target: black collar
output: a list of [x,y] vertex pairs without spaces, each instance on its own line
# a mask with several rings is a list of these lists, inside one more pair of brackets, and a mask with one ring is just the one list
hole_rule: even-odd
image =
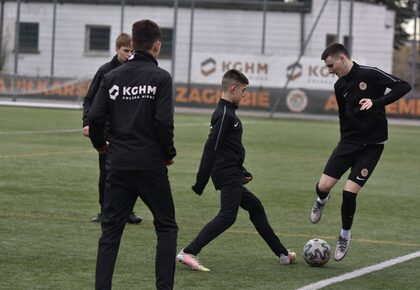
[[355,62],[353,60],[353,65],[351,69],[348,74],[343,77],[346,81],[347,81],[352,78],[352,77],[357,70],[358,70],[360,66]]
[[118,54],[117,54],[112,58],[111,62],[114,67],[116,67],[122,64],[119,60],[118,58]]
[[225,99],[220,99],[219,101],[219,105],[225,105],[234,109],[235,111],[238,107],[238,106],[229,101]]
[[158,65],[158,63],[156,59],[155,59],[151,53],[145,50],[136,50],[134,55],[132,59],[133,60],[143,60],[145,59],[152,62],[156,65]]

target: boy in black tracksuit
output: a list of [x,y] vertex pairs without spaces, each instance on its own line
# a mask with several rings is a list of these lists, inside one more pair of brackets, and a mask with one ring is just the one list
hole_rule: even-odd
[[[159,54],[161,45],[161,31],[157,24],[149,20],[142,20],[133,24],[133,44],[135,51],[134,57],[122,65],[105,75],[88,116],[90,127],[90,135],[92,143],[99,152],[108,152],[106,167],[108,174],[105,188],[102,229],[102,235],[99,240],[96,270],[96,289],[111,289],[113,273],[122,234],[128,217],[137,197],[141,198],[153,214],[157,240],[155,268],[157,289],[173,289],[175,265],[177,230],[174,205],[167,172],[167,166],[171,165],[176,154],[173,139],[173,116],[172,79],[168,72],[158,67],[156,59]],[[108,119],[110,124],[108,143],[104,136],[104,126]]]
[[[99,86],[105,74],[116,68],[128,60],[128,59],[132,54],[132,47],[131,43],[132,39],[130,35],[125,33],[120,33],[116,40],[116,50],[117,54],[113,57],[111,61],[106,63],[99,68],[93,79],[83,102],[83,134],[85,137],[89,137],[89,129],[88,114],[93,102],[95,96],[99,88]],[[107,156],[106,152],[99,155],[99,182],[98,186],[99,190],[99,201],[101,212],[91,220],[94,222],[102,222],[102,214],[105,186],[106,172],[105,165]],[[141,222],[143,218],[137,216],[133,211],[128,218],[128,223],[137,224]],[[105,138],[107,138],[109,129],[109,122],[107,122],[105,128]]]
[[[316,186],[316,191],[318,198],[311,211],[311,222],[315,224],[320,220],[325,205],[329,199],[329,192],[345,172],[351,167],[351,171],[343,189],[343,199],[341,208],[342,226],[334,256],[335,260],[339,261],[343,259],[348,250],[351,238],[351,229],[356,208],[356,196],[371,175],[380,158],[388,138],[387,123],[385,112],[385,106],[394,102],[401,98],[411,90],[410,85],[406,82],[377,68],[359,65],[351,60],[348,51],[342,44],[334,43],[326,48],[321,57],[324,61],[330,72],[335,74],[339,77],[334,87],[339,110],[340,128],[341,139],[331,155],[320,179]],[[392,90],[385,94],[387,88]]]
[[263,238],[271,249],[280,259],[280,263],[286,265],[292,263],[295,259],[295,253],[289,252],[281,243],[269,224],[265,211],[259,199],[242,185],[252,180],[252,176],[243,166],[245,155],[245,150],[242,144],[242,123],[235,113],[241,98],[245,96],[249,79],[237,70],[230,70],[223,75],[222,86],[222,97],[211,119],[210,133],[204,149],[196,181],[192,188],[195,193],[201,195],[211,175],[215,188],[221,191],[221,208],[217,216],[205,226],[194,240],[177,255],[177,260],[194,270],[203,271],[209,271],[209,269],[201,265],[196,256],[211,241],[230,227],[235,221],[240,206],[248,212],[251,220],[258,232]]

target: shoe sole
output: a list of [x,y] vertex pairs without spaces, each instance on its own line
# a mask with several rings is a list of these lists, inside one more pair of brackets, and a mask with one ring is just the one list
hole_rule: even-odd
[[203,265],[203,267],[208,270],[196,269],[193,268],[187,264],[182,260],[177,257],[176,260],[177,261],[182,264],[186,266],[190,269],[194,271],[203,272],[210,272],[210,269],[204,267]]
[[335,261],[339,261],[343,260],[347,253],[347,252],[340,258],[342,259],[337,259],[334,254],[334,257],[333,257]]

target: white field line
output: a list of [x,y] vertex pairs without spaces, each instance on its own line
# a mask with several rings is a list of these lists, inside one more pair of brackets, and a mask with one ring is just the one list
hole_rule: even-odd
[[[78,129],[70,129],[48,130],[43,130],[21,131],[0,131],[0,135],[21,135],[42,134],[50,134],[69,133],[82,132],[82,128]],[[209,122],[203,123],[205,122],[199,122],[195,123],[184,123],[176,124],[175,127],[185,127],[204,126],[209,126]],[[246,124],[251,124],[258,123],[255,121],[244,121],[241,123]]]
[[22,131],[0,131],[0,135],[23,135],[42,134],[52,134],[65,133],[69,133],[82,132],[82,131],[81,127],[80,129],[70,129],[50,130],[42,130]]
[[297,289],[298,290],[316,290],[334,284],[348,280],[367,274],[387,268],[400,263],[406,262],[406,261],[420,257],[420,250],[407,255],[398,257],[393,259],[387,260],[383,262],[366,267],[347,273],[334,277],[316,282]]

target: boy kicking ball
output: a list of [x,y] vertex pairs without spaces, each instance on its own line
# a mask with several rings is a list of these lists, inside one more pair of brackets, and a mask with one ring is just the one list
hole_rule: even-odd
[[245,155],[245,150],[241,141],[243,129],[242,124],[235,112],[241,100],[245,96],[249,82],[246,76],[237,70],[232,69],[225,73],[222,80],[222,96],[212,116],[209,136],[205,145],[196,181],[192,188],[196,194],[201,195],[211,175],[215,188],[221,192],[221,207],[219,213],[202,229],[191,243],[178,253],[176,259],[193,270],[204,271],[211,271],[199,262],[197,256],[204,247],[234,224],[240,207],[249,212],[250,219],[257,231],[278,258],[281,265],[289,265],[295,261],[296,254],[286,249],[275,234],[269,223],[264,209],[259,199],[243,185],[252,180],[252,176],[243,166]]

